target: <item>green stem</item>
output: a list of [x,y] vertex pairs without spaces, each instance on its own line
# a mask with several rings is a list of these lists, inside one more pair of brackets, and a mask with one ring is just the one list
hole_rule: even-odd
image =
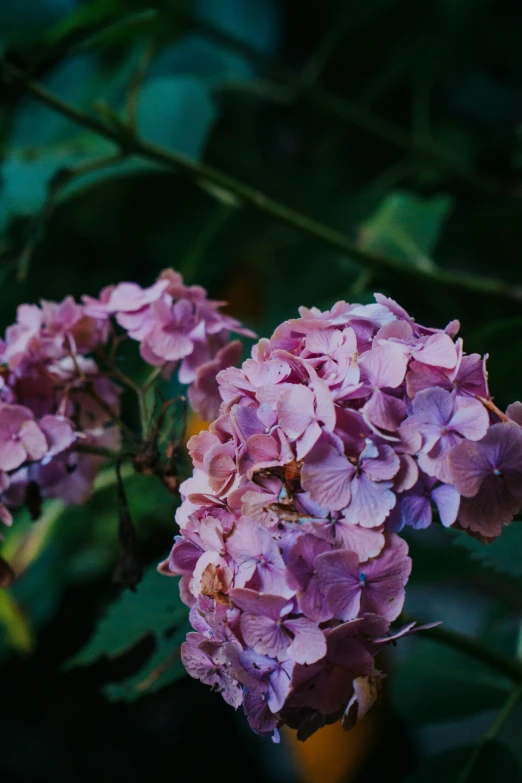
[[[269,55],[216,25],[196,18],[187,12],[175,11],[176,23],[185,25],[231,50],[236,52],[249,61],[261,67],[271,77],[291,89],[294,101],[299,100],[345,124],[354,126],[435,166],[479,189],[514,196],[519,192],[519,183],[502,182],[481,175],[472,169],[464,167],[445,155],[435,145],[418,143],[409,132],[394,123],[355,103],[347,101],[342,97],[314,83],[324,65],[324,61],[335,42],[325,41],[318,54],[319,62],[311,66],[312,74],[302,76],[297,72],[272,59]],[[160,11],[152,9],[122,18],[117,15],[105,21],[105,26],[93,33],[91,28],[87,27],[83,40],[81,34],[76,31],[72,45],[61,44],[51,53],[53,62],[60,56],[93,47],[110,29],[133,25],[151,29],[151,34],[161,15]],[[371,18],[379,9],[378,4],[359,9],[360,20],[352,18],[350,25],[355,27]],[[381,5],[394,7],[393,0],[383,0]]]
[[148,40],[137,69],[130,83],[126,97],[126,107],[130,127],[135,132],[137,128],[137,116],[141,91],[148,71],[156,53],[157,47],[155,40]]
[[513,710],[522,698],[522,684],[511,691],[497,717],[485,735],[475,748],[468,762],[461,772],[456,783],[466,783],[470,775],[473,771],[486,744],[496,739],[503,729],[507,722]]
[[484,277],[434,268],[419,268],[401,259],[388,257],[363,249],[340,232],[269,197],[255,188],[209,165],[195,161],[182,155],[135,137],[130,130],[124,131],[108,126],[58,97],[38,83],[26,77],[20,69],[4,62],[1,73],[6,81],[20,86],[40,101],[77,124],[93,131],[117,144],[123,152],[152,160],[174,170],[203,187],[210,185],[227,191],[245,204],[256,208],[315,240],[319,241],[347,256],[352,257],[377,269],[393,271],[425,279],[429,278],[436,282],[457,288],[493,294],[518,302],[522,302],[522,287],[508,284],[501,279]]
[[518,187],[511,183],[499,182],[460,165],[443,154],[434,145],[417,142],[410,133],[394,123],[357,104],[347,101],[342,97],[316,84],[309,85],[297,72],[273,60],[270,56],[217,26],[186,15],[186,20],[193,29],[231,49],[265,70],[268,75],[292,88],[295,98],[345,124],[354,126],[417,157],[422,159],[481,190],[514,195]]
[[143,392],[146,392],[155,382],[161,375],[166,365],[165,364],[157,367],[152,371],[143,385]]
[[141,425],[142,439],[145,442],[149,439],[149,417],[146,400],[146,393],[144,388],[138,388],[137,392],[137,396],[139,408],[140,422]]

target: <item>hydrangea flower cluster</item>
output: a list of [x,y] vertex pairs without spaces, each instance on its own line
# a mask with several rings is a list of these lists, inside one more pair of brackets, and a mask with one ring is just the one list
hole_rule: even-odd
[[0,491],[0,520],[9,525],[12,520],[9,508],[26,502],[37,516],[40,497],[58,497],[68,503],[80,503],[85,500],[104,458],[92,452],[102,448],[117,451],[121,434],[119,423],[121,387],[112,381],[123,377],[107,359],[122,337],[116,334],[113,319],[129,337],[140,342],[140,350],[143,360],[169,376],[177,369],[181,383],[188,384],[191,406],[202,415],[212,419],[217,413],[220,402],[216,377],[221,369],[240,360],[241,344],[229,339],[230,331],[252,334],[220,311],[221,303],[207,299],[205,290],[198,286],[185,286],[181,276],[172,270],[165,270],[150,288],[143,289],[135,283],[125,283],[103,289],[98,300],[84,295],[82,305],[69,296],[60,303],[42,301],[40,306],[24,304],[18,308],[16,323],[8,327],[0,349]]
[[485,362],[478,354],[465,355],[457,321],[440,330],[420,326],[394,301],[378,294],[374,305],[338,303],[329,311],[301,308],[299,318],[284,322],[270,339],[261,339],[241,368],[227,368],[217,375],[223,405],[210,430],[192,438],[188,444],[195,472],[181,487],[183,502],[176,515],[180,530],[168,560],[159,567],[166,574],[180,575],[181,598],[189,605],[192,628],[181,650],[188,673],[219,691],[232,707],[242,705],[252,729],[275,738],[282,723],[298,729],[301,739],[341,716],[346,726],[366,713],[377,695],[382,674],[375,666],[375,653],[391,639],[389,627],[401,612],[411,565],[406,542],[396,534],[406,525],[425,529],[432,521],[434,508],[444,526],[455,525],[484,540],[494,539],[522,506],[522,409],[519,402],[502,414],[489,396]]
[[220,308],[226,303],[208,299],[205,289],[198,285],[186,286],[181,275],[170,268],[163,271],[154,285],[145,289],[134,283],[125,282],[103,289],[98,300],[83,296],[86,314],[102,320],[113,317],[132,339],[139,342],[141,357],[150,365],[161,368],[167,378],[177,369],[179,382],[190,387],[188,393],[191,406],[207,422],[217,417],[221,402],[216,379],[220,370],[237,363],[241,355],[241,344],[238,340],[230,342],[230,332],[251,337],[256,337],[250,330],[243,328],[237,320],[221,312]]
[[[88,493],[100,462],[100,457],[76,453],[75,448],[78,442],[95,446],[117,447],[119,435],[118,428],[111,426],[119,408],[119,389],[107,378],[102,375],[95,361],[87,356],[108,338],[107,325],[86,315],[83,307],[69,297],[60,303],[43,301],[40,306],[24,304],[18,307],[16,323],[8,327],[0,351],[0,483],[4,502],[0,507],[1,520],[9,525],[12,519],[8,507],[31,502],[28,498],[34,486],[43,497],[60,497],[70,503],[81,503]],[[38,500],[34,512],[38,513]]]

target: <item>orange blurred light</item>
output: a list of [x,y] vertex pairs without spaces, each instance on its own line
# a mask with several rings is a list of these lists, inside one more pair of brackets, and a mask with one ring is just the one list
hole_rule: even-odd
[[283,730],[284,741],[289,748],[302,783],[344,783],[354,778],[367,757],[377,729],[378,713],[372,713],[347,732],[343,729],[340,722],[325,727],[303,743],[296,739],[296,733],[288,729]]

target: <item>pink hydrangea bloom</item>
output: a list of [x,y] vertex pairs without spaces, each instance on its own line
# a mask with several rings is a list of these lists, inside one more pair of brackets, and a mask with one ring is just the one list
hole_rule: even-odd
[[[90,354],[108,339],[108,324],[102,319],[87,314],[84,307],[68,297],[61,302],[42,301],[40,305],[22,305],[17,309],[17,322],[7,328],[1,356],[2,362],[0,397],[0,470],[5,471],[1,489],[3,501],[10,507],[25,503],[28,486],[37,485],[41,495],[79,502],[86,500],[101,462],[100,458],[82,454],[83,471],[75,471],[79,456],[74,453],[75,444],[80,441],[93,446],[106,444],[108,438],[117,446],[119,434],[106,410],[105,405],[117,415],[119,408],[119,392],[112,382],[101,375],[99,367]],[[1,520],[7,521],[3,506]],[[96,395],[98,402],[90,394],[91,387]]]
[[[341,716],[346,726],[370,709],[382,680],[374,656],[390,638],[389,625],[400,616],[411,566],[406,543],[394,533],[406,525],[421,529],[431,524],[435,510],[445,526],[455,525],[491,537],[499,533],[498,514],[505,523],[522,504],[522,434],[520,408],[511,405],[507,424],[489,397],[484,360],[465,354],[455,321],[443,330],[421,327],[394,301],[378,295],[374,305],[337,304],[329,311],[301,308],[300,316],[279,326],[270,340],[261,339],[241,368],[225,367],[217,376],[222,403],[211,429],[188,442],[195,474],[181,486],[183,502],[176,517],[181,530],[162,572],[181,575],[182,599],[191,606],[191,619],[198,634],[198,665],[193,664],[195,639],[192,635],[184,647],[189,674],[214,685],[234,707],[241,703],[253,730],[276,737],[282,723],[297,728],[301,738]],[[242,687],[242,697],[229,698],[234,682]],[[478,506],[478,522],[470,522]]]
[[139,342],[141,356],[150,365],[162,368],[167,377],[177,370],[180,382],[189,386],[189,396],[192,408],[208,421],[216,418],[221,400],[217,390],[216,376],[220,371],[240,360],[241,343],[228,341],[231,332],[251,337],[256,336],[234,319],[220,311],[224,303],[208,299],[205,290],[199,286],[186,286],[180,274],[170,269],[162,272],[158,279],[151,287],[143,289],[135,283],[125,282],[103,290],[98,300],[84,296],[85,313],[95,318],[108,320],[112,316],[131,338]]
[[[40,305],[21,304],[17,311],[17,322],[6,329],[5,341],[0,343],[0,497],[0,521],[10,523],[11,517],[6,505],[14,506],[26,503],[26,491],[37,486],[41,497],[58,497],[69,503],[83,503],[104,460],[95,454],[78,453],[78,445],[118,450],[120,443],[120,427],[114,423],[119,418],[121,389],[110,380],[111,370],[104,347],[110,341],[114,348],[122,335],[115,332],[119,327],[140,344],[140,352],[145,361],[160,368],[167,377],[177,370],[180,382],[188,386],[191,406],[209,421],[217,416],[221,402],[217,381],[218,372],[240,360],[241,342],[228,340],[231,332],[254,336],[235,320],[221,312],[222,303],[208,299],[205,290],[198,286],[185,286],[180,275],[172,270],[165,270],[153,285],[145,289],[135,283],[127,282],[104,288],[97,299],[84,295],[82,305],[69,296],[61,302],[42,301]],[[227,489],[226,456],[216,455],[208,470],[213,491]]]

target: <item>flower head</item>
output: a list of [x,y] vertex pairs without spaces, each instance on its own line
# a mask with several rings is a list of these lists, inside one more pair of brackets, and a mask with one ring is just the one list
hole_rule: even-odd
[[209,667],[225,695],[224,674],[243,687],[241,703],[253,730],[276,737],[280,724],[292,725],[302,737],[341,717],[346,727],[365,713],[376,699],[382,677],[374,660],[382,644],[412,631],[411,625],[393,635],[388,628],[401,612],[411,565],[406,543],[394,533],[407,525],[420,529],[431,524],[436,509],[443,525],[457,524],[475,534],[477,525],[496,536],[500,529],[482,521],[491,502],[507,522],[521,505],[522,416],[514,406],[509,412],[510,423],[500,423],[488,393],[484,363],[478,355],[466,356],[454,321],[444,331],[420,326],[395,302],[378,295],[374,305],[337,304],[329,311],[301,308],[300,316],[279,326],[270,340],[260,340],[240,369],[226,366],[223,354],[201,368],[192,393],[202,393],[215,372],[222,405],[209,431],[189,441],[195,475],[181,486],[183,502],[177,516],[181,529],[170,558],[170,571],[181,575],[181,596],[192,607],[191,618],[204,618],[209,629],[219,615],[228,630],[228,641],[210,652],[214,633],[196,628],[203,637],[197,645],[206,654],[203,674],[189,667],[189,672],[207,682]]

